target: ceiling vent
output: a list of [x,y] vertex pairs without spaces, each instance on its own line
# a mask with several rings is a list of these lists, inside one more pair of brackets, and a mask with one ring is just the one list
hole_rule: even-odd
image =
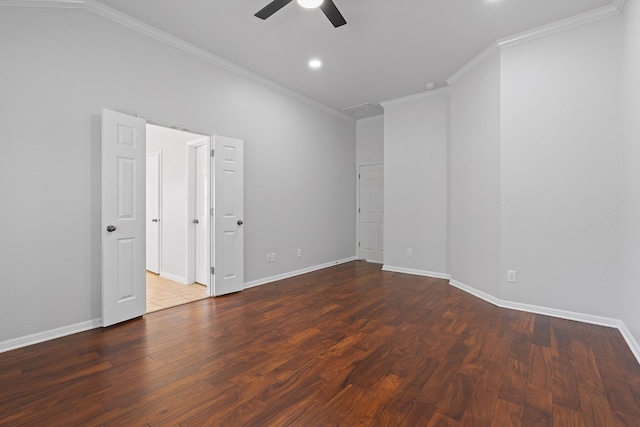
[[365,118],[379,115],[383,114],[383,108],[380,104],[368,103],[361,104],[345,108],[344,109],[345,112],[357,120]]

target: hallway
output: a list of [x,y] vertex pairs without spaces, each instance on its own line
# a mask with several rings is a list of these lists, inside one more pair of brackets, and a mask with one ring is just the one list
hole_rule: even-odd
[[207,287],[198,283],[187,285],[176,282],[148,271],[146,272],[147,286],[147,313],[207,298]]

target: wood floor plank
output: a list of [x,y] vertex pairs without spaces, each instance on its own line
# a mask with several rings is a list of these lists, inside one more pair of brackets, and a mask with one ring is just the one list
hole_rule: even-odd
[[578,390],[578,386],[575,369],[571,360],[558,357],[552,358],[552,380],[553,402],[554,406],[561,406],[564,408],[576,411],[580,411],[580,402]]
[[523,407],[501,399],[499,399],[496,404],[494,413],[490,427],[522,427]]
[[207,299],[163,310],[112,327],[93,330],[0,354],[0,426],[124,426],[201,426],[205,425],[258,426],[468,426],[473,427],[544,426],[640,426],[640,366],[617,330],[499,308],[450,286],[445,280],[382,271],[379,265],[351,262],[225,296]]

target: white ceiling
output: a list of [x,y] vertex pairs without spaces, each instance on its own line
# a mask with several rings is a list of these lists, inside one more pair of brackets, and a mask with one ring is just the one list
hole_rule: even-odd
[[[428,81],[445,86],[445,80],[471,59],[496,40],[587,11],[612,4],[609,0],[333,0],[347,21],[345,26],[335,29],[319,9],[309,10],[302,8],[294,1],[265,21],[252,16],[271,0],[100,0],[106,5],[166,32],[278,84],[339,111],[351,106],[366,103],[377,103],[421,92]],[[314,56],[324,61],[321,70],[310,70],[306,64]]]

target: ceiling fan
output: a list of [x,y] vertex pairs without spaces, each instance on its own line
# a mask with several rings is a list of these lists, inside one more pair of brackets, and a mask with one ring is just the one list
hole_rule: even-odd
[[[307,8],[312,8],[319,7],[330,21],[336,28],[346,24],[346,21],[332,0],[297,0],[300,5]],[[293,1],[294,0],[274,0],[255,14],[256,17],[265,20],[279,10]]]

